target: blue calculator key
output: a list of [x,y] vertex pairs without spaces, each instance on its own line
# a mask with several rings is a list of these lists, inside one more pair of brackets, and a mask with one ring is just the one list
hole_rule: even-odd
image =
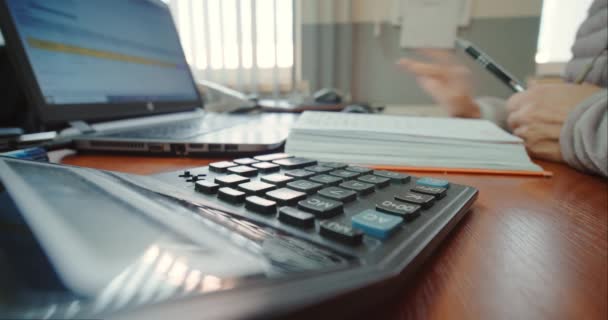
[[449,182],[444,180],[432,178],[424,177],[419,179],[416,182],[417,185],[427,186],[428,187],[449,188]]
[[351,221],[353,228],[359,229],[369,236],[381,239],[387,239],[390,235],[403,221],[401,217],[385,214],[372,209],[368,209],[352,217]]

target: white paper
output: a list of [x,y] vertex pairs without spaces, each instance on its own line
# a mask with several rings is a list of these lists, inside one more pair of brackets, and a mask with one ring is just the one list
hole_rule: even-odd
[[459,23],[459,27],[464,27],[470,25],[472,6],[472,1],[474,0],[460,0],[461,2],[461,14]]
[[521,139],[503,130],[490,121],[477,119],[409,117],[382,115],[316,112],[307,111],[303,114],[294,126],[294,130],[330,131],[334,132],[355,131],[361,135],[369,135],[373,133],[382,133],[420,137],[474,141],[480,141],[502,143],[522,143]]
[[403,0],[401,7],[401,32],[400,45],[404,48],[453,48],[462,14],[462,0]]

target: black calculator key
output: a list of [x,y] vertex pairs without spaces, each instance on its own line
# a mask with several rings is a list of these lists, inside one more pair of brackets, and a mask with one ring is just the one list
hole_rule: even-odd
[[258,156],[254,157],[255,160],[262,161],[271,161],[288,158],[293,157],[289,155],[284,153],[274,153],[276,154],[271,154]]
[[363,238],[363,233],[360,231],[352,228],[352,227],[345,224],[334,221],[321,221],[319,225],[320,225],[320,230],[319,232],[321,236],[349,245],[357,245],[361,243]]
[[435,200],[435,197],[431,195],[423,194],[412,192],[406,192],[408,193],[396,195],[395,198],[397,200],[415,204],[420,205],[423,209],[427,209],[430,208]]
[[341,202],[323,198],[316,196],[312,196],[308,198],[299,202],[298,203],[298,207],[303,210],[313,213],[317,218],[324,219],[333,217],[338,215],[343,212],[343,205]]
[[347,165],[343,163],[333,162],[320,162],[319,165],[332,168],[333,169],[342,169],[347,167]]
[[355,178],[361,174],[355,172],[344,170],[336,170],[331,172],[330,171],[329,175],[337,176],[346,180]]
[[258,162],[258,161],[251,158],[239,158],[241,159],[236,159],[231,162],[233,162],[242,165],[250,165]]
[[231,167],[227,169],[228,172],[248,177],[252,177],[257,175],[258,171],[258,169],[243,165],[239,166],[233,167]]
[[324,197],[344,202],[347,202],[355,200],[358,194],[354,191],[341,188],[337,187],[328,187],[318,191],[318,194]]
[[344,179],[338,177],[327,175],[316,175],[318,176],[311,177],[310,180],[319,183],[326,185],[337,185],[337,184],[342,182],[343,180]]
[[223,162],[218,162],[209,164],[209,170],[215,172],[222,173],[226,172],[228,168],[232,167],[237,166],[237,164],[233,162],[227,161],[221,161]]
[[443,198],[446,194],[447,189],[438,187],[431,187],[419,185],[414,186],[416,187],[411,188],[411,192],[412,191],[419,193],[431,195],[435,196],[438,199]]
[[250,181],[250,179],[236,174],[232,174],[228,175],[219,177],[216,177],[214,181],[221,186],[225,187],[229,187],[236,186],[236,185]]
[[293,190],[286,188],[280,188],[282,189],[273,190],[266,193],[265,197],[277,202],[279,205],[288,206],[294,206],[297,202],[306,198],[306,193],[301,192]]
[[275,189],[275,185],[270,184],[258,181],[250,181],[252,182],[248,182],[241,184],[238,185],[238,189],[248,194],[249,195],[262,195],[269,191]]
[[345,170],[355,172],[361,174],[367,174],[372,172],[373,170],[369,168],[363,167],[354,166],[350,166],[346,168],[345,169]]
[[261,180],[264,182],[280,186],[282,186],[289,182],[294,180],[294,178],[280,174],[273,174],[261,177]]
[[250,196],[245,199],[245,207],[249,210],[259,213],[264,214],[272,214],[276,213],[276,202],[256,196]]
[[250,165],[253,167],[257,169],[261,172],[264,173],[268,173],[275,172],[280,170],[280,166],[269,162],[259,162],[261,163],[257,163]]
[[306,167],[305,170],[313,172],[318,174],[322,173],[326,173],[331,171],[335,169],[332,168],[319,165],[315,165],[315,166]]
[[375,175],[391,179],[393,181],[391,182],[400,183],[406,183],[412,178],[408,175],[396,172],[386,171],[381,170],[377,170],[372,173]]
[[354,180],[350,180],[352,181],[347,181],[340,184],[340,187],[355,191],[362,195],[366,195],[371,193],[375,191],[375,186],[372,184]]
[[219,189],[218,196],[219,199],[236,204],[241,203],[244,201],[246,195],[245,193],[232,188],[226,187],[224,187]]
[[301,169],[294,169],[296,170],[292,170],[284,172],[285,175],[296,178],[307,178],[312,176],[316,174],[313,172]]
[[317,191],[321,189],[323,185],[315,182],[304,180],[299,180],[287,183],[286,187],[290,188],[291,189],[309,194],[313,194]]
[[276,160],[272,162],[279,165],[284,169],[287,170],[298,169],[309,166],[316,165],[318,161],[304,158],[300,158],[296,157],[295,158],[291,158]]
[[377,210],[402,217],[405,221],[410,221],[418,217],[420,213],[421,206],[392,200],[385,200],[375,205]]
[[367,183],[373,184],[378,187],[380,188],[388,186],[390,182],[390,179],[388,178],[372,175],[366,175],[358,178],[358,180]]
[[279,211],[279,218],[278,216],[279,221],[295,226],[303,228],[310,228],[314,226],[314,216],[311,214],[294,208],[288,207],[282,207]]
[[216,194],[219,188],[219,185],[210,181],[206,180],[202,180],[204,181],[197,181],[195,184],[195,190],[202,193],[209,194]]

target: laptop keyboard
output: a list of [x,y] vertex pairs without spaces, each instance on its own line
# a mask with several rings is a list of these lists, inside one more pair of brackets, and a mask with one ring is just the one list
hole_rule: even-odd
[[246,122],[246,119],[238,119],[234,117],[227,117],[206,115],[205,117],[192,119],[176,122],[131,130],[108,135],[110,137],[126,138],[173,139],[180,139],[198,136],[210,132],[228,128]]
[[449,220],[463,210],[462,203],[471,203],[476,193],[472,188],[454,184],[442,179],[419,178],[403,173],[381,170],[335,162],[322,162],[281,153],[212,163],[207,167],[191,169],[183,172],[163,174],[163,180],[172,180],[201,196],[230,208],[232,212],[264,223],[290,233],[297,233],[313,241],[330,247],[349,248],[360,253],[377,247],[378,242],[402,243],[414,240],[412,235],[419,229],[429,232],[436,232],[427,226],[434,220]]

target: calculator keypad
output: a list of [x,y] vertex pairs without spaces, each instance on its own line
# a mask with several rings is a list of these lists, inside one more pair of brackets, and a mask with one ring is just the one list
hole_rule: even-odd
[[[209,166],[210,176],[201,175],[202,181],[195,181],[195,190],[202,195],[219,198],[224,203],[242,207],[258,217],[266,217],[277,222],[283,228],[294,228],[302,232],[317,234],[320,239],[333,243],[355,247],[364,245],[366,237],[386,242],[391,239],[392,235],[408,225],[417,221],[421,215],[430,214],[446,195],[449,184],[447,181],[430,178],[414,178],[404,173],[373,169],[336,162],[319,162],[311,159],[295,157],[285,154],[275,154],[213,163]],[[184,179],[196,176],[190,172],[179,175]]]

